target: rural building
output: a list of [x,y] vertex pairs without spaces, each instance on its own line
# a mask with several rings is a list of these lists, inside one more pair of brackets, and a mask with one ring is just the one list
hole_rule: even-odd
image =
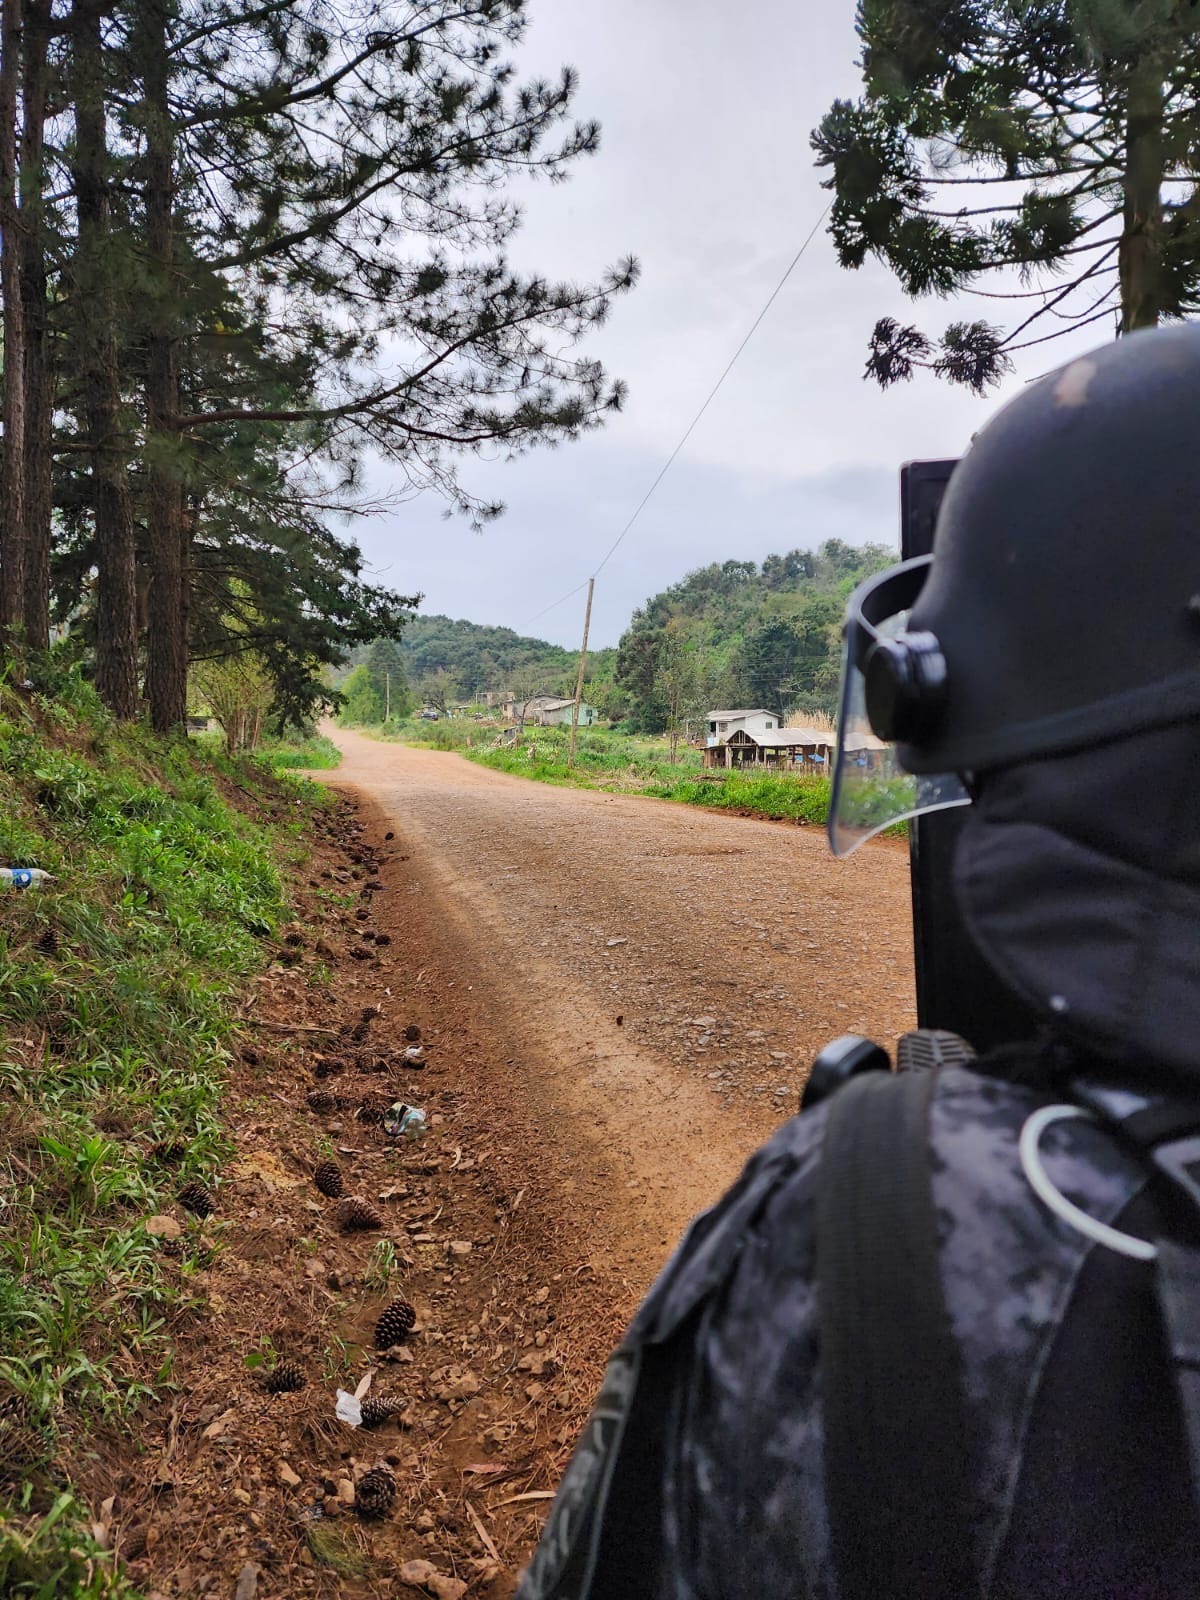
[[[574,699],[542,693],[523,701],[510,698],[501,709],[506,720],[539,726],[571,725]],[[584,703],[580,705],[579,726],[589,726],[597,720],[596,709]]]
[[776,714],[764,708],[708,711],[706,719],[707,733],[706,744],[710,747],[720,745],[734,733],[740,730],[752,733],[773,731],[779,728],[780,719]]
[[[544,707],[536,719],[539,725],[571,725],[573,718],[574,699],[553,701]],[[589,726],[597,720],[596,710],[585,702],[580,702],[578,726]]]
[[821,773],[829,771],[837,738],[830,732],[808,728],[773,728],[752,733],[741,727],[719,743],[709,742],[703,753],[704,768],[739,768],[751,766]]

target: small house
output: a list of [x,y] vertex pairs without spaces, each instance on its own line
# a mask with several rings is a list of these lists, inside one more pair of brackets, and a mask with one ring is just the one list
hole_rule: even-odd
[[763,708],[749,709],[713,710],[707,713],[706,722],[707,729],[706,746],[710,748],[721,745],[735,732],[744,731],[753,734],[760,732],[772,732],[780,727],[780,718],[770,710]]
[[[571,726],[573,719],[574,699],[565,699],[551,702],[543,707],[536,720],[539,725],[547,726],[562,725]],[[579,709],[578,726],[591,726],[597,719],[596,709],[581,701]]]

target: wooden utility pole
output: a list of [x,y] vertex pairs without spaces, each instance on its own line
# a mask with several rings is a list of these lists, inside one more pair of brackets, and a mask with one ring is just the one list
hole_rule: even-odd
[[577,732],[585,670],[588,638],[594,586],[594,576],[588,580],[588,591],[583,634],[573,708],[571,731],[567,766],[569,770],[573,764],[575,753]]
[[385,669],[385,722],[390,721],[390,669]]

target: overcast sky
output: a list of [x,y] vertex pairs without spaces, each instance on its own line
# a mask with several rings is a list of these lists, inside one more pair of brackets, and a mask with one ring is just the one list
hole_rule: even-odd
[[[506,515],[478,535],[429,495],[354,528],[375,578],[403,592],[424,592],[423,611],[505,626],[570,646],[579,643],[584,595],[537,615],[593,572],[655,477],[827,202],[808,144],[810,132],[835,97],[858,94],[852,0],[529,0],[532,24],[519,64],[526,75],[574,64],[581,76],[577,113],[602,121],[602,145],[566,185],[526,184],[517,190],[527,221],[510,252],[515,263],[552,277],[589,278],[627,253],[639,258],[643,278],[583,348],[630,385],[626,409],[584,440],[511,463],[468,461],[462,475],[473,491],[505,500]],[[891,312],[935,332],[958,315],[985,316],[995,301],[924,302],[913,311],[882,267],[843,272],[822,228],[638,522],[597,579],[591,643],[615,645],[634,608],[693,568],[715,560],[754,560],[836,536],[857,543],[897,539],[897,468],[904,459],[958,455],[997,405],[925,376],[884,393],[862,379],[867,339],[877,316]],[[1066,347],[1037,350],[1002,395],[1066,356]],[[1105,336],[1093,327],[1083,344]]]

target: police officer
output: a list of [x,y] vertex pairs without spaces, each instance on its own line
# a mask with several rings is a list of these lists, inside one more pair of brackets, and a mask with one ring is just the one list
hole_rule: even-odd
[[860,709],[898,757],[838,786],[837,849],[901,812],[970,798],[954,864],[954,892],[977,950],[1037,1019],[1025,1041],[937,1073],[862,1077],[780,1128],[718,1205],[695,1221],[617,1349],[519,1592],[520,1600],[1032,1599],[1193,1600],[1200,1595],[1200,1530],[1191,1442],[1200,1443],[1200,969],[1200,327],[1138,333],[1041,379],[994,417],[955,472],[941,511],[933,566],[910,562],[865,586],[850,601],[844,732]]

